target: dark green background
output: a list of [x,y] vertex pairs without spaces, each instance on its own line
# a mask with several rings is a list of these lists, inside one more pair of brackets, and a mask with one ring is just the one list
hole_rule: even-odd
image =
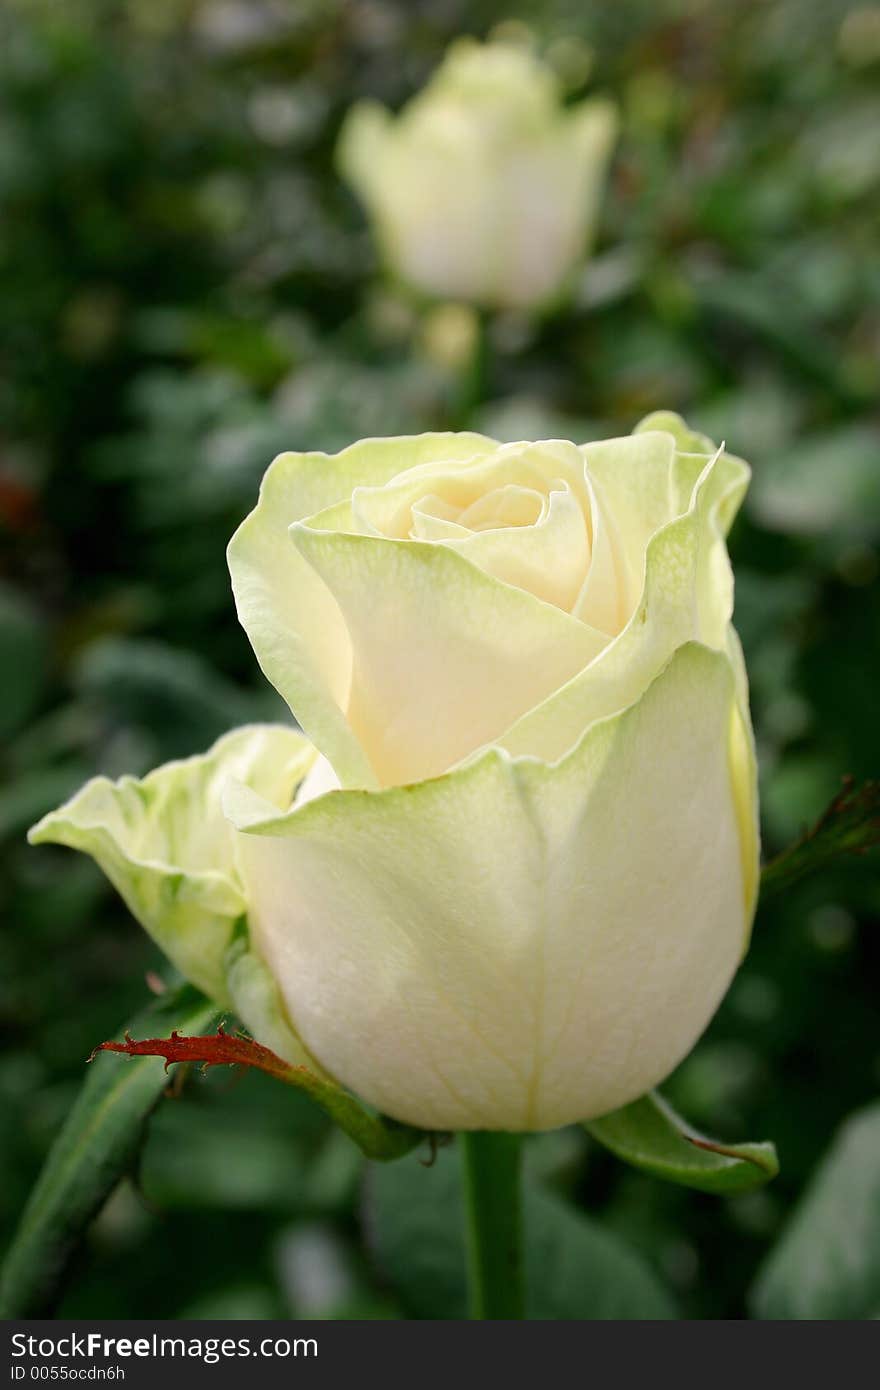
[[[306,0],[7,1],[0,16],[0,836],[0,1028],[0,1227],[7,1234],[79,1083],[87,1052],[141,1004],[157,955],[88,860],[24,844],[26,827],[94,772],[141,772],[170,757],[201,749],[236,722],[283,715],[234,619],[224,546],[279,448],[337,448],[361,436],[462,424],[455,376],[424,351],[417,313],[383,284],[359,208],[334,176],[332,149],[346,107],[368,93],[396,106],[418,87],[457,32],[485,33],[517,8],[491,3]],[[644,412],[670,406],[753,462],[753,489],[732,538],[739,626],[749,663],[762,772],[764,846],[773,854],[821,810],[845,774],[877,774],[880,280],[880,19],[843,0],[707,3],[573,2],[525,6],[542,44],[575,35],[594,48],[593,86],[618,101],[623,123],[595,255],[568,306],[539,324],[497,321],[485,394],[469,423],[504,438],[626,433]],[[880,891],[875,857],[811,880],[759,915],[753,949],[714,1025],[666,1089],[691,1121],[727,1138],[775,1138],[784,1170],[772,1187],[734,1200],[685,1193],[626,1170],[573,1131],[534,1142],[533,1161],[549,1181],[625,1237],[663,1277],[685,1317],[744,1317],[746,1289],[841,1120],[880,1091]],[[123,1186],[96,1223],[59,1312],[67,1316],[424,1315],[370,1251],[370,1195],[352,1147],[297,1096],[250,1076],[198,1082],[154,1119],[138,1181]]]

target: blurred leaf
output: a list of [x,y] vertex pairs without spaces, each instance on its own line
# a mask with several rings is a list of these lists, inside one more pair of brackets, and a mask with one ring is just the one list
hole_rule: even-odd
[[868,782],[857,788],[851,778],[845,778],[843,788],[831,802],[814,826],[797,841],[763,868],[761,879],[761,901],[790,886],[803,877],[823,869],[840,858],[850,855],[861,855],[880,844],[880,782]]
[[762,1185],[778,1174],[778,1161],[772,1143],[725,1144],[712,1140],[692,1129],[657,1092],[652,1092],[620,1110],[585,1124],[584,1128],[597,1140],[622,1160],[651,1175],[680,1185],[712,1193],[743,1192]]
[[[155,1057],[138,1058],[122,1066],[117,1058],[97,1056],[89,1068],[80,1094],[53,1146],[21,1218],[18,1230],[5,1260],[0,1288],[0,1306],[4,1317],[42,1316],[50,1309],[68,1261],[84,1231],[120,1178],[132,1167],[142,1143],[144,1122],[168,1083],[162,1061]],[[138,1031],[153,1026],[194,1030],[207,1029],[216,1017],[216,1007],[189,986],[162,998],[129,1024]]]
[[756,1317],[774,1320],[849,1320],[876,1319],[880,1314],[880,1101],[851,1117],[839,1132],[782,1237],[760,1271],[750,1298]]
[[[464,1214],[460,1156],[456,1148],[441,1151],[430,1169],[410,1159],[391,1165],[370,1165],[367,1176],[364,1219],[368,1239],[379,1265],[412,1317],[459,1320],[466,1317]],[[672,1300],[654,1274],[635,1251],[528,1177],[524,1186],[525,1257],[528,1317],[538,1320],[591,1320],[668,1319],[676,1316]]]
[[152,732],[157,742],[155,761],[183,755],[202,748],[233,727],[286,713],[284,706],[269,691],[243,692],[215,673],[196,653],[159,642],[111,637],[91,644],[83,653],[75,675],[80,694],[95,705],[109,723],[116,725],[128,723]]
[[861,424],[808,438],[784,452],[767,454],[755,469],[748,507],[763,525],[774,531],[812,535],[839,533],[846,535],[872,537],[880,533],[880,432]]
[[526,1189],[525,1204],[526,1253],[530,1316],[535,1319],[600,1320],[664,1320],[678,1317],[671,1295],[639,1254],[603,1226],[579,1213],[557,1196],[540,1188]]
[[754,336],[788,360],[805,378],[820,382],[822,387],[847,400],[852,396],[851,388],[841,372],[839,355],[830,341],[793,301],[787,285],[766,275],[727,272],[722,275],[713,270],[709,274],[698,271],[693,278],[694,288],[700,303],[710,315],[725,319]]
[[866,138],[866,132],[877,129],[880,118],[880,100],[866,96],[852,100],[814,120],[802,135],[800,154],[812,177],[826,195],[842,202],[874,190],[880,178],[880,147],[875,139]]
[[140,1168],[140,1183],[150,1202],[161,1209],[213,1207],[224,1211],[301,1210],[309,1169],[296,1133],[272,1133],[254,1123],[244,1127],[237,1116],[221,1106],[210,1110],[182,1105],[163,1106],[153,1119]]
[[90,769],[80,764],[34,769],[15,779],[9,779],[8,784],[0,789],[0,841],[15,835],[23,838],[29,826],[51,809],[67,799],[89,777]]
[[3,673],[3,695],[0,704],[0,739],[14,733],[32,714],[42,694],[49,664],[49,643],[44,621],[36,610],[8,585],[0,585],[0,669]]

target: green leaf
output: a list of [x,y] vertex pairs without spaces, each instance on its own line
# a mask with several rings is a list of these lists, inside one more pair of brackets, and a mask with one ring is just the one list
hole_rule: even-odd
[[870,425],[853,424],[798,441],[793,448],[770,451],[756,472],[749,504],[752,513],[767,530],[809,537],[831,535],[869,541],[877,536],[880,525],[880,473],[877,468],[880,433]]
[[525,1218],[529,1317],[545,1320],[674,1320],[678,1314],[671,1296],[643,1258],[619,1237],[579,1213],[557,1196],[540,1188],[526,1189]]
[[851,1116],[838,1133],[798,1208],[759,1273],[749,1300],[755,1317],[771,1320],[865,1320],[875,1318],[880,1310],[880,1101]]
[[[410,1315],[424,1319],[464,1319],[467,1315],[463,1194],[459,1148],[442,1150],[430,1169],[410,1157],[393,1165],[369,1165],[364,1216],[368,1241],[379,1265]],[[671,1297],[637,1252],[527,1176],[524,1186],[525,1257],[528,1317],[539,1320],[663,1320],[677,1317]]]
[[792,845],[763,867],[761,878],[761,902],[781,890],[787,889],[802,877],[825,868],[838,859],[851,854],[861,855],[880,844],[880,782],[869,781],[856,788],[852,778],[845,778],[842,789],[829,805],[815,824]]
[[773,1143],[725,1144],[708,1138],[690,1127],[657,1092],[652,1092],[625,1107],[583,1126],[590,1134],[618,1157],[639,1169],[666,1181],[712,1193],[742,1192],[762,1185],[776,1176],[779,1166]]
[[74,681],[78,695],[97,717],[153,734],[157,759],[188,756],[195,749],[202,749],[236,726],[277,721],[284,708],[269,696],[254,699],[214,672],[208,662],[195,653],[160,641],[107,635],[86,645],[75,664]]
[[[51,1306],[69,1259],[86,1228],[122,1176],[132,1167],[141,1146],[145,1121],[168,1083],[161,1057],[140,1057],[127,1061],[99,1054],[91,1065],[78,1098],[52,1148],[23,1213],[0,1278],[0,1315],[6,1318],[44,1316]],[[182,1028],[192,1032],[208,1028],[217,1016],[216,1007],[190,986],[163,997],[129,1024],[135,1031]]]
[[840,355],[814,322],[800,312],[786,288],[777,278],[745,272],[720,274],[712,269],[693,277],[693,284],[699,305],[710,315],[738,325],[750,335],[765,343],[797,372],[845,401],[857,406],[863,394],[860,388],[854,389],[840,368]]

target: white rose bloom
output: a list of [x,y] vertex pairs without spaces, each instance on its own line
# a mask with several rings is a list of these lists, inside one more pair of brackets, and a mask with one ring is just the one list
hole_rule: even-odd
[[141,784],[94,782],[32,833],[92,852],[172,959],[200,986],[231,1002],[257,1037],[293,1061],[307,1061],[391,1116],[426,1129],[540,1130],[597,1116],[628,1103],[662,1080],[689,1051],[716,1009],[746,948],[756,899],[758,860],[756,780],[744,669],[731,621],[733,585],[724,539],[748,482],[748,468],[669,415],[653,416],[630,437],[580,445],[561,441],[501,445],[473,433],[364,441],[336,455],[282,454],[266,474],[258,505],[229,544],[237,609],[265,673],[288,702],[309,741],[284,728],[239,730],[202,758],[162,768]]
[[501,42],[482,45],[469,38],[456,41],[428,85],[396,117],[374,102],[354,107],[344,126],[339,147],[340,167],[368,209],[386,262],[405,281],[428,295],[468,301],[489,307],[529,308],[553,299],[584,255],[596,222],[599,200],[616,128],[615,110],[609,102],[595,98],[564,107],[556,75],[525,49]]

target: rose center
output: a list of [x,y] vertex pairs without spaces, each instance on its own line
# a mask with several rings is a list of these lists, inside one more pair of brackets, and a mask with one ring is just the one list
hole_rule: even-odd
[[538,524],[546,514],[547,498],[536,490],[514,484],[507,484],[467,500],[444,497],[435,492],[427,494],[414,504],[411,513],[410,538],[415,539],[434,539],[437,522],[442,529],[455,528],[457,533],[478,532],[508,528],[527,527]]

